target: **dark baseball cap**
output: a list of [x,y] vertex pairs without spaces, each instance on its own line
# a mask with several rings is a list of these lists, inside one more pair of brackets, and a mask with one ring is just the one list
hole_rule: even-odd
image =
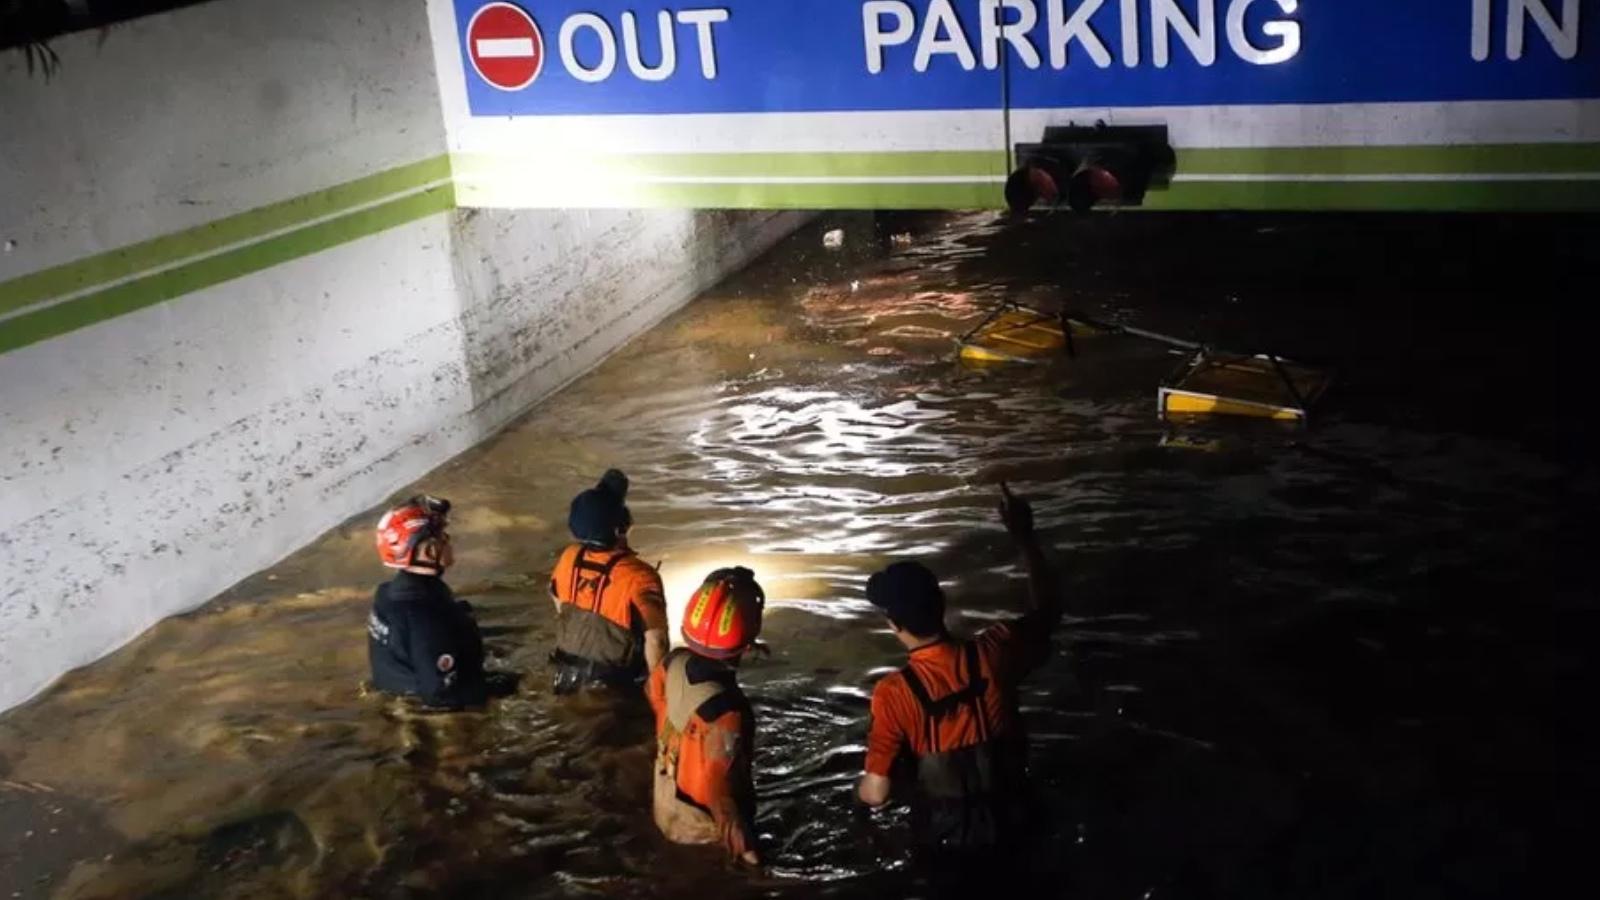
[[871,576],[868,581],[866,591],[869,602],[883,611],[896,625],[918,637],[931,637],[944,631],[945,598],[936,575],[923,564],[913,561],[896,562]]

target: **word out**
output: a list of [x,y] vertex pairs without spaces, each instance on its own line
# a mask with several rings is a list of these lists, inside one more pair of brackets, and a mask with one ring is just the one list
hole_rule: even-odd
[[[586,83],[604,83],[617,71],[620,56],[635,79],[650,82],[666,81],[677,73],[679,62],[679,27],[691,29],[698,52],[701,76],[709,81],[717,78],[716,25],[729,21],[730,11],[724,8],[703,8],[677,11],[661,10],[654,15],[655,40],[649,43],[654,63],[647,61],[645,31],[634,11],[621,12],[617,27],[598,13],[582,12],[568,16],[561,24],[557,44],[562,65],[572,77]],[[589,59],[580,58],[579,45],[581,38],[598,50],[598,55],[587,54]]]

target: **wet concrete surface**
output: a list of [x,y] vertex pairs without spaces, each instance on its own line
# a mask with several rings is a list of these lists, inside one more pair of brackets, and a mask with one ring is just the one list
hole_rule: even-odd
[[[1064,572],[1072,615],[1053,660],[1024,693],[1041,813],[1030,897],[1479,897],[1524,895],[1581,858],[1593,728],[1582,713],[1594,594],[1576,576],[1582,543],[1575,513],[1597,493],[1588,422],[1579,414],[1587,349],[1569,306],[1600,271],[1594,219],[1389,217],[1117,216],[1005,225],[988,216],[839,216],[802,233],[486,443],[417,485],[454,501],[459,564],[449,580],[478,608],[495,668],[523,675],[517,694],[478,714],[433,716],[364,692],[366,607],[378,579],[367,513],[194,613],[173,619],[0,719],[0,897],[461,897],[925,896],[927,888],[905,862],[904,812],[866,813],[851,802],[872,682],[902,658],[861,595],[866,575],[892,558],[922,557],[945,578],[959,628],[970,631],[1018,606],[1021,574],[990,511],[1001,479],[1036,499],[1043,535]],[[736,872],[710,852],[664,845],[648,821],[651,722],[636,697],[550,697],[548,573],[563,542],[567,499],[613,464],[632,475],[637,547],[664,570],[675,617],[702,574],[721,564],[750,564],[774,599],[766,636],[776,653],[743,673],[758,712],[758,785],[768,870]],[[1107,337],[1039,367],[972,369],[954,363],[953,342],[1001,299],[1072,309],[1242,349],[1268,349],[1337,366],[1340,379],[1308,430],[1255,422],[1158,422],[1154,387],[1176,362],[1163,346]],[[845,227],[846,247],[823,250],[820,232]]]

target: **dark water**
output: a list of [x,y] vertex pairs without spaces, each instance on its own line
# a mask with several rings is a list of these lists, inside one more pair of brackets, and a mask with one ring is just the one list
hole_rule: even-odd
[[[823,251],[817,227],[689,308],[502,434],[422,482],[458,503],[456,588],[478,606],[496,668],[525,673],[519,693],[480,715],[428,716],[363,692],[365,607],[376,580],[367,514],[194,614],[172,620],[0,721],[0,896],[123,897],[904,897],[926,892],[906,866],[902,814],[869,814],[852,805],[871,683],[902,657],[860,596],[866,574],[893,557],[920,556],[942,574],[964,630],[1016,608],[1021,575],[990,510],[998,479],[1034,497],[1073,610],[1055,658],[1024,694],[1043,820],[1030,888],[1012,887],[1022,873],[995,873],[995,889],[1026,897],[1518,897],[1542,885],[1589,893],[1576,872],[1588,853],[1594,696],[1580,688],[1593,644],[1580,515],[1597,494],[1584,381],[1591,376],[1581,308],[1600,273],[1594,220],[1500,218],[1062,217],[1007,231],[988,217],[844,217],[846,249]],[[751,564],[776,600],[766,634],[776,653],[743,673],[760,718],[758,777],[769,870],[738,873],[707,851],[665,846],[648,822],[650,723],[641,702],[606,696],[555,702],[546,691],[550,615],[542,583],[562,543],[566,499],[611,464],[633,475],[638,547],[663,564],[676,616],[694,582],[717,564]],[[1155,385],[1175,362],[1161,346],[1107,337],[1081,346],[1079,359],[1032,368],[969,370],[952,363],[953,340],[1003,297],[1073,308],[1244,349],[1261,348],[1337,364],[1341,378],[1311,430],[1233,422],[1165,426],[1154,417]]]

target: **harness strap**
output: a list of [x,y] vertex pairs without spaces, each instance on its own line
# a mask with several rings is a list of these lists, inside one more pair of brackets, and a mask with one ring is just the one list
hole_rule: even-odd
[[[692,654],[687,650],[679,648],[671,653],[667,660],[666,692],[667,708],[667,719],[674,730],[681,733],[686,730],[692,718],[703,710],[710,712],[706,707],[719,698],[726,697],[730,702],[736,695],[729,693],[729,686],[725,680],[718,678],[695,682],[689,680],[688,666]],[[715,715],[703,715],[702,719],[713,720],[722,714],[719,710]]]
[[713,811],[708,807],[704,805],[685,792],[679,787],[674,786],[675,796],[678,801],[683,803],[708,816],[714,816]]
[[940,752],[938,737],[937,722],[965,703],[971,707],[975,717],[980,741],[986,742],[989,738],[987,721],[982,706],[982,700],[987,692],[988,681],[981,673],[979,651],[975,642],[966,642],[964,649],[967,681],[963,687],[936,700],[931,698],[924,683],[909,664],[901,670],[907,685],[924,713],[924,721],[930,754]]
[[616,566],[631,553],[625,551],[616,554],[605,564],[596,563],[587,558],[587,548],[580,546],[577,557],[573,565],[569,593],[575,606],[578,599],[578,584],[580,571],[600,572],[596,586],[593,602],[588,611],[599,613],[604,591],[609,585],[611,575]]
[[970,642],[966,645],[968,674],[972,684],[978,688],[969,701],[977,724],[980,741],[987,742],[990,736],[986,713],[982,701],[987,692],[988,682],[982,675],[979,650],[976,642]]
[[575,561],[572,567],[568,594],[569,602],[576,603],[577,599],[577,588],[580,568],[585,561],[585,548],[579,547]]

